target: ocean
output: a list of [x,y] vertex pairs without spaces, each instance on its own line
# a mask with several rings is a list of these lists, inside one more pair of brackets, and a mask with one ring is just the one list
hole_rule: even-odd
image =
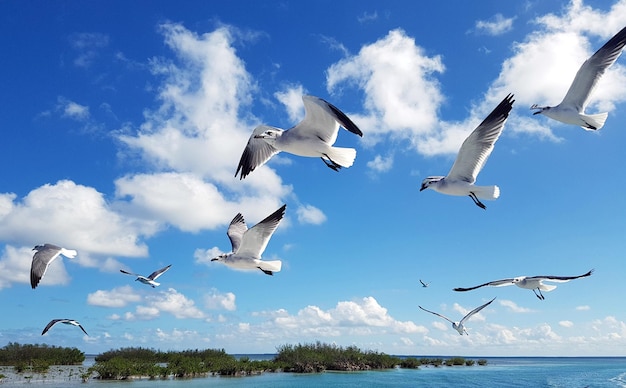
[[[362,388],[367,387],[477,387],[485,388],[498,387],[626,387],[626,357],[477,357],[464,357],[475,360],[483,358],[489,362],[486,366],[461,366],[421,367],[415,370],[405,369],[395,369],[379,371],[351,372],[327,372],[315,374],[269,373],[254,376],[238,377],[224,377],[214,376],[202,378],[186,379],[115,381],[105,381],[91,380],[85,384],[80,381],[76,372],[68,378],[66,373],[57,377],[49,375],[44,378],[33,377],[29,378],[9,376],[0,384],[1,387],[30,386],[55,387],[82,386],[117,388],[155,388],[236,387],[240,386],[261,387],[295,387],[299,388],[318,387]],[[259,356],[249,355],[250,359],[261,359],[268,356]],[[85,368],[92,364],[94,359],[85,360]]]

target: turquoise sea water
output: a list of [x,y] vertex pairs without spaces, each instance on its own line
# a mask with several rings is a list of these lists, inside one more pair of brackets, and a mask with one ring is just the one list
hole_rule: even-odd
[[[421,367],[417,370],[401,369],[361,372],[328,372],[316,374],[267,373],[261,375],[244,377],[221,377],[215,376],[195,379],[141,380],[110,382],[93,380],[84,385],[78,381],[60,381],[52,379],[24,381],[5,381],[0,387],[18,386],[44,386],[49,387],[82,386],[121,388],[122,387],[133,388],[158,388],[230,387],[244,386],[259,387],[295,387],[299,388],[316,387],[449,387],[569,387],[626,387],[626,358],[602,357],[551,358],[509,357],[505,358],[487,357],[488,366]],[[88,359],[85,365],[90,365]]]

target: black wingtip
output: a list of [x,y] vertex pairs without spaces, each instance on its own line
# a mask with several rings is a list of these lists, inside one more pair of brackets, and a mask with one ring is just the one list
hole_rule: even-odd
[[361,137],[364,136],[362,132],[354,122],[346,115],[340,110],[332,104],[327,101],[322,99],[328,106],[333,112],[338,120],[341,124],[345,128],[349,131]]

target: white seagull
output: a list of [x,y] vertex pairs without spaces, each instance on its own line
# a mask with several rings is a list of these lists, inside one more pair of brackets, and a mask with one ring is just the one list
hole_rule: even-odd
[[430,282],[427,283],[423,282],[420,278],[419,280],[423,288],[425,288],[429,286],[430,284]]
[[246,178],[255,168],[264,164],[273,156],[281,151],[304,157],[320,157],[328,167],[336,171],[343,167],[350,167],[353,163],[356,156],[356,150],[352,148],[333,147],[337,137],[340,126],[355,134],[362,136],[361,130],[341,111],[333,105],[320,98],[304,94],[302,98],[305,109],[305,118],[299,123],[290,129],[286,130],[264,125],[257,126],[253,132],[242,155],[234,177],[241,172],[240,179]]
[[478,207],[487,208],[478,198],[493,200],[499,197],[500,193],[498,186],[474,186],[477,176],[483,167],[492,151],[495,143],[501,134],[504,125],[512,108],[513,101],[513,95],[509,94],[465,140],[460,149],[453,165],[447,176],[429,176],[423,180],[420,190],[431,189],[443,194],[462,196],[468,195]]
[[37,245],[32,249],[37,252],[34,253],[32,262],[30,275],[31,287],[35,289],[45,274],[51,262],[56,259],[60,254],[68,258],[74,258],[77,254],[77,250],[67,249],[51,244],[47,243],[43,245]]
[[430,313],[438,316],[452,323],[452,327],[461,335],[465,334],[469,335],[466,330],[464,326],[464,322],[470,318],[484,308],[490,304],[495,300],[495,296],[492,300],[478,307],[471,311],[462,318],[459,322],[455,322],[448,318],[440,314],[423,308],[424,307],[418,306],[418,307],[423,310]]
[[156,271],[152,273],[147,277],[139,274],[128,272],[124,270],[120,269],[120,272],[130,275],[137,276],[136,281],[139,281],[144,284],[152,286],[154,288],[161,284],[155,281],[155,280],[169,269],[172,265],[169,265]]
[[41,335],[43,335],[53,326],[57,323],[61,323],[76,326],[80,328],[86,335],[88,335],[84,328],[82,326],[78,321],[70,319],[52,319],[47,325],[42,332]]
[[568,124],[577,125],[587,130],[599,130],[604,124],[608,115],[606,112],[597,114],[588,115],[584,113],[589,97],[601,76],[605,73],[606,69],[612,65],[617,59],[626,43],[626,27],[624,27],[588,59],[582,65],[578,71],[570,87],[561,103],[553,107],[545,106],[532,105],[530,109],[538,109],[533,114],[541,114],[558,121]]
[[533,290],[536,296],[541,300],[546,299],[540,291],[551,291],[555,289],[556,285],[548,285],[543,283],[544,281],[557,282],[567,282],[571,280],[589,276],[593,273],[593,269],[586,273],[578,276],[534,276],[530,277],[524,276],[493,281],[476,286],[467,288],[455,288],[452,290],[462,292],[476,289],[485,286],[493,286],[497,287],[504,286],[515,285],[521,288]]
[[239,213],[234,217],[229,226],[227,233],[232,245],[232,252],[220,255],[210,260],[213,261],[219,261],[230,267],[240,269],[259,269],[268,275],[273,275],[273,272],[277,272],[281,270],[282,263],[280,260],[266,261],[262,260],[261,256],[265,249],[272,235],[278,226],[285,213],[286,204],[248,230],[243,216]]

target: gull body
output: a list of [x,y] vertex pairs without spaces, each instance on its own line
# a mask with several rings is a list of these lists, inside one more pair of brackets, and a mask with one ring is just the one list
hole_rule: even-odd
[[533,291],[538,299],[542,300],[546,299],[540,291],[551,291],[555,289],[555,285],[544,284],[543,281],[556,282],[567,282],[576,279],[589,276],[593,273],[593,269],[584,274],[576,276],[531,276],[533,277],[522,276],[498,280],[485,283],[477,286],[466,288],[454,288],[454,291],[459,291],[461,292],[473,290],[485,286],[492,286],[497,287],[515,285],[524,289],[529,289]]
[[423,180],[420,190],[431,189],[443,194],[458,196],[469,196],[478,207],[487,208],[479,199],[496,200],[500,194],[499,186],[478,186],[474,185],[477,177],[491,153],[512,108],[513,101],[513,95],[509,94],[465,140],[460,149],[453,165],[447,176],[429,176]]
[[346,115],[333,105],[320,98],[304,94],[303,99],[305,111],[305,118],[295,126],[287,130],[265,125],[261,125],[255,128],[245,148],[236,171],[235,177],[240,173],[240,179],[244,179],[248,175],[256,168],[264,164],[273,156],[282,151],[305,157],[320,157],[328,167],[336,171],[343,167],[350,167],[353,163],[356,156],[356,150],[352,148],[333,147],[337,137],[340,126],[355,134],[362,136],[362,132]]
[[62,255],[68,258],[75,258],[78,252],[75,250],[63,248],[52,244],[47,243],[43,245],[37,245],[32,249],[35,251],[31,265],[30,278],[32,288],[35,289],[45,274],[51,262],[61,255]]
[[582,65],[579,69],[570,87],[561,103],[555,106],[539,106],[535,104],[531,106],[531,109],[538,109],[533,114],[541,114],[558,121],[568,124],[576,125],[588,130],[596,130],[602,128],[607,118],[608,114],[607,112],[589,115],[584,113],[586,107],[590,96],[598,81],[605,72],[618,58],[626,44],[626,27],[624,27],[588,59]]
[[248,230],[243,216],[239,213],[234,217],[229,226],[227,233],[232,245],[232,252],[220,255],[210,260],[213,261],[219,261],[232,268],[241,269],[259,269],[266,274],[270,275],[281,270],[282,264],[281,260],[264,261],[261,257],[272,235],[285,215],[286,205],[283,206]]
[[42,335],[43,335],[53,326],[57,323],[61,323],[65,324],[79,327],[86,335],[88,335],[84,328],[82,326],[78,321],[71,319],[52,319],[43,330],[41,334]]
[[492,300],[478,307],[471,311],[462,318],[459,322],[455,322],[445,316],[435,312],[426,309],[420,306],[417,306],[421,309],[425,311],[440,317],[450,322],[452,326],[460,335],[464,334],[469,335],[466,330],[464,326],[465,321],[472,317],[473,315],[477,313],[490,304],[495,300],[495,296]]
[[120,270],[121,273],[132,275],[137,277],[135,280],[140,282],[144,284],[152,286],[154,288],[161,284],[155,281],[155,280],[169,269],[172,265],[169,265],[156,271],[152,273],[147,277],[139,274],[128,272],[124,270]]

